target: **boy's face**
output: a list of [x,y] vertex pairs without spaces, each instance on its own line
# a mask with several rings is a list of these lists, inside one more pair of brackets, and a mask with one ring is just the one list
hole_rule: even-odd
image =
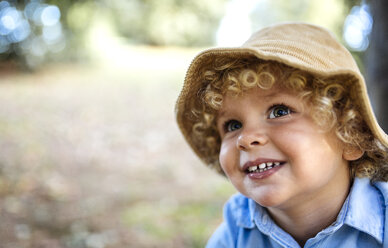
[[295,95],[287,92],[274,85],[270,90],[264,90],[257,88],[249,90],[240,97],[225,95],[222,107],[218,112],[217,127],[222,140],[220,154],[220,164],[225,173],[235,187],[243,194],[265,207],[282,209],[295,206],[316,200],[330,201],[331,197],[340,192],[348,191],[350,178],[348,162],[343,156],[344,147],[333,131],[327,132],[321,131],[309,115],[310,108]]

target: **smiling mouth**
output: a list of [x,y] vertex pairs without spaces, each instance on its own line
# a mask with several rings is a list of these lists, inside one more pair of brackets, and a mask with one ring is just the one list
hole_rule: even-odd
[[248,174],[253,173],[261,173],[268,170],[278,167],[284,164],[284,162],[264,162],[266,163],[261,163],[257,165],[254,165],[247,167],[248,168],[244,171]]

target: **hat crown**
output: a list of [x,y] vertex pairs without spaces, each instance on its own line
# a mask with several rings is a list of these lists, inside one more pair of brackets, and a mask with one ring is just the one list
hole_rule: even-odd
[[320,27],[304,23],[287,23],[271,26],[263,29],[253,34],[242,46],[243,47],[260,51],[261,54],[273,57],[279,57],[280,59],[273,58],[274,60],[294,66],[301,69],[305,69],[319,72],[335,70],[350,70],[360,74],[358,67],[349,51],[337,41],[333,34],[327,30]]

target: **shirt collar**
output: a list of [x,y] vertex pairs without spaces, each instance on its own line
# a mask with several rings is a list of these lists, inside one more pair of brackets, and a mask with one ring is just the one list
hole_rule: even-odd
[[237,210],[237,225],[244,228],[249,228],[251,229],[255,227],[254,219],[256,214],[257,214],[257,206],[256,202],[251,199],[245,197],[241,198],[245,200],[239,202],[239,207],[235,210]]
[[[361,231],[374,237],[378,242],[382,243],[384,228],[384,202],[383,198],[377,189],[370,184],[370,180],[367,178],[355,178],[351,191],[342,208],[334,225],[336,229],[345,224]],[[239,226],[245,228],[254,228],[258,223],[263,231],[268,232],[273,227],[272,222],[265,209],[252,200],[248,198],[244,206],[239,214],[238,223]],[[255,222],[255,219],[260,221]]]
[[349,201],[344,221],[344,223],[350,226],[368,234],[374,237],[378,241],[382,243],[383,238],[384,226],[384,201],[382,196],[378,190],[370,184],[370,180],[367,178],[355,178],[351,191],[349,195]]

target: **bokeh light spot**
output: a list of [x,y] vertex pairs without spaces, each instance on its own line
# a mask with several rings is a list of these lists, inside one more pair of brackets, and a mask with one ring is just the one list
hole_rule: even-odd
[[15,29],[16,23],[15,25],[15,20],[10,15],[6,15],[1,17],[1,20],[3,27],[9,30],[11,30]]
[[16,43],[22,41],[28,37],[30,33],[30,26],[28,22],[29,21],[24,20],[22,21],[21,21],[9,36],[9,38],[12,43]]
[[369,45],[369,41],[368,37],[372,29],[373,23],[373,19],[369,12],[369,6],[365,4],[361,6],[356,6],[352,8],[351,12],[345,20],[343,36],[345,41],[350,48],[351,49],[357,51],[365,51]]
[[251,12],[260,1],[260,0],[233,0],[228,3],[225,16],[222,19],[216,35],[216,41],[218,46],[226,46],[230,47],[237,46],[241,45],[246,39],[248,39],[252,31],[251,24],[249,17]]
[[35,11],[39,8],[41,4],[36,2],[31,2],[27,4],[24,10],[24,13],[27,18],[31,20],[34,20],[34,15]]
[[56,23],[58,24],[51,26],[47,26],[43,27],[42,31],[42,35],[44,40],[47,44],[51,44],[56,42],[60,40],[62,36],[62,27],[60,23]]
[[0,34],[2,35],[6,35],[14,30],[17,26],[21,18],[20,19],[20,14],[15,8],[11,7],[6,7],[0,11]]
[[45,55],[47,51],[47,48],[41,40],[41,37],[35,37],[32,41],[30,45],[31,45],[31,51],[30,51],[32,55],[39,57],[41,57]]
[[0,9],[2,9],[10,6],[9,2],[7,1],[1,1],[0,4]]
[[59,8],[57,6],[53,6],[51,5],[44,8],[41,14],[41,21],[43,25],[48,26],[52,26],[58,23],[61,15],[60,12]]

